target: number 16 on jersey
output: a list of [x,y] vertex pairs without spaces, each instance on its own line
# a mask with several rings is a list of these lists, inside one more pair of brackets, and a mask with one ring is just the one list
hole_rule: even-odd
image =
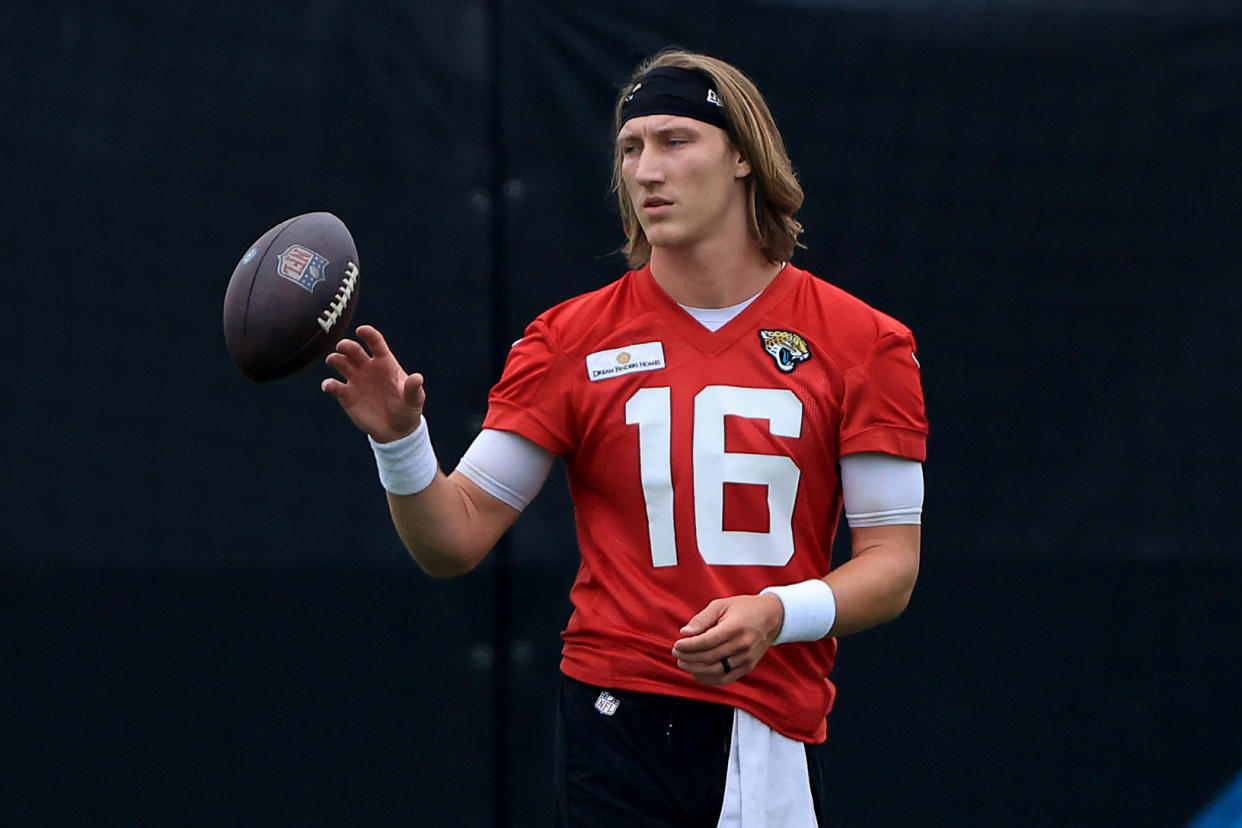
[[[772,435],[791,438],[801,437],[803,405],[790,389],[768,389],[716,385],[704,387],[694,398],[693,422],[688,424],[691,430],[696,547],[708,565],[743,565],[784,566],[794,554],[792,519],[802,472],[789,456],[725,451],[725,416],[767,420]],[[626,424],[637,427],[641,483],[645,502],[653,567],[677,565],[672,458],[674,426],[686,427],[672,422],[671,388],[651,387],[636,391],[625,404]],[[769,528],[767,532],[725,530],[723,512],[725,483],[766,485]]]

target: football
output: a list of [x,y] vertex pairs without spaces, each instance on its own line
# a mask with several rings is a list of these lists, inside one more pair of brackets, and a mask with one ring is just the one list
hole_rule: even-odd
[[223,314],[225,342],[232,361],[246,378],[257,383],[278,380],[298,373],[322,359],[344,335],[359,299],[360,273],[356,245],[346,225],[330,212],[312,212],[290,218],[267,231],[245,251],[233,272],[225,296]]

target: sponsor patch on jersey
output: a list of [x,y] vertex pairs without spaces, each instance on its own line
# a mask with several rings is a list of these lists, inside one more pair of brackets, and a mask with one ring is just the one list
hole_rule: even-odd
[[801,336],[791,331],[781,330],[764,330],[760,329],[759,334],[763,348],[774,360],[778,369],[785,374],[793,371],[799,363],[809,360],[811,356],[809,346]]
[[604,716],[613,716],[619,707],[619,700],[608,692],[601,692],[594,704],[595,709]]
[[596,352],[586,356],[586,366],[589,379],[594,382],[613,378],[636,372],[658,370],[666,367],[662,342],[648,342],[605,351]]
[[316,285],[326,279],[325,270],[330,261],[318,253],[295,243],[279,255],[277,270],[279,275],[297,284],[309,292],[313,292]]

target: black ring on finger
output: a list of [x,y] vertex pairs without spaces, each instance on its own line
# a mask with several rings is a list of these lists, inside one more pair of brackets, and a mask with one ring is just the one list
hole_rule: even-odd
[[725,673],[731,672],[733,669],[727,657],[723,657],[720,662],[723,668]]

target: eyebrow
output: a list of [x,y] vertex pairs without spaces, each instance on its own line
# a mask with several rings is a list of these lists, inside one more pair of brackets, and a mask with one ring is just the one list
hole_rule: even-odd
[[[670,134],[677,133],[686,133],[698,135],[698,130],[692,126],[683,124],[675,124],[654,129],[649,131],[653,136],[659,138],[666,137]],[[627,132],[624,126],[616,138],[618,144],[633,140],[638,140],[640,137],[640,133],[633,131]]]

